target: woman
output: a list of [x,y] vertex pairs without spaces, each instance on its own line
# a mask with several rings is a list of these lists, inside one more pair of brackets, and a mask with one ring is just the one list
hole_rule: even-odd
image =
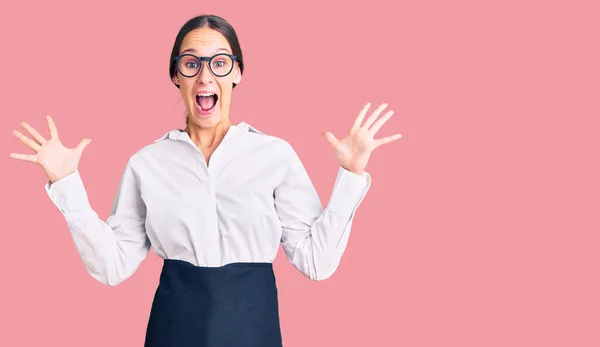
[[373,136],[392,115],[391,110],[377,120],[387,105],[383,104],[367,117],[368,103],[359,113],[346,137],[338,139],[329,132],[323,135],[331,144],[340,167],[328,206],[324,210],[318,196],[299,158],[288,142],[274,136],[265,134],[244,122],[232,124],[229,115],[232,90],[242,80],[243,58],[235,31],[225,20],[217,16],[205,15],[191,19],[181,29],[175,41],[170,60],[170,78],[179,89],[187,111],[186,129],[174,129],[132,155],[125,168],[110,216],[104,223],[90,205],[77,167],[83,151],[91,140],[85,138],[73,149],[62,146],[53,119],[47,115],[50,139],[46,139],[26,123],[20,123],[33,140],[15,130],[14,135],[37,154],[10,154],[13,158],[36,163],[43,168],[49,179],[45,186],[49,196],[64,215],[78,251],[90,276],[107,285],[114,286],[129,278],[137,269],[151,248],[165,260],[150,313],[144,346],[256,346],[267,347],[282,346],[278,308],[277,290],[272,265],[280,244],[290,262],[312,281],[329,278],[337,268],[347,243],[354,214],[370,185],[370,177],[365,168],[372,151],[379,146],[401,138],[397,135],[375,140]]

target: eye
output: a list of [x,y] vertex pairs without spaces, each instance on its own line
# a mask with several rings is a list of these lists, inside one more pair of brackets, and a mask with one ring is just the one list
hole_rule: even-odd
[[197,63],[193,61],[190,61],[186,63],[186,66],[189,68],[197,68],[198,64]]
[[215,61],[214,65],[217,67],[223,67],[225,64],[226,63],[222,60],[218,60],[220,61]]

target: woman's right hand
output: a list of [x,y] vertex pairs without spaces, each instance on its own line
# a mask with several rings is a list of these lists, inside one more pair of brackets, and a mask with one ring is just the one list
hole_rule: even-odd
[[10,157],[16,159],[35,163],[42,167],[51,182],[55,182],[77,170],[82,153],[85,148],[92,140],[88,138],[82,139],[76,148],[67,148],[60,142],[55,124],[50,116],[46,116],[46,120],[48,124],[50,139],[47,140],[28,124],[24,122],[20,124],[33,138],[33,140],[25,136],[15,129],[12,134],[19,139],[24,144],[36,152],[36,154],[25,154],[11,153]]

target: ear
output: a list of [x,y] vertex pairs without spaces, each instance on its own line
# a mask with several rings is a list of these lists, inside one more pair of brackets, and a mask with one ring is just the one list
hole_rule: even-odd
[[179,79],[177,75],[173,76],[172,79],[173,83],[177,85],[177,86],[181,85],[179,83]]
[[236,63],[236,65],[234,69],[234,78],[233,83],[238,84],[241,82],[242,76],[241,71],[240,73],[239,65],[238,67]]

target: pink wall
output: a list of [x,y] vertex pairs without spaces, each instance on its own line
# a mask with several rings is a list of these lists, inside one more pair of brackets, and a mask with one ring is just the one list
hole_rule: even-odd
[[263,131],[287,139],[298,152],[325,203],[336,175],[336,162],[322,131],[343,135],[365,102],[387,102],[396,113],[380,132],[381,136],[401,132],[404,138],[376,150],[367,168],[374,181],[356,216],[350,241],[338,272],[324,282],[311,282],[289,265],[281,249],[275,263],[280,293],[284,346],[600,346],[599,147],[599,2],[568,1],[484,1],[347,2],[303,1],[293,4],[238,1],[206,2],[184,0],[157,5],[150,2],[3,2],[0,8],[1,75],[0,130],[3,219],[0,269],[2,277],[0,346],[141,346],[161,263],[152,252],[133,277],[115,288],[102,286],[85,272],[62,216],[44,192],[45,175],[38,166],[8,158],[10,152],[30,153],[10,132],[25,120],[47,135],[44,114],[52,114],[65,145],[75,146],[83,136],[92,138],[79,167],[93,207],[106,219],[128,156],[172,128],[183,126],[183,104],[168,77],[168,57],[177,31],[186,20],[200,13],[215,13],[228,19],[239,33],[246,65],[243,81],[233,92],[232,122],[245,121]]

